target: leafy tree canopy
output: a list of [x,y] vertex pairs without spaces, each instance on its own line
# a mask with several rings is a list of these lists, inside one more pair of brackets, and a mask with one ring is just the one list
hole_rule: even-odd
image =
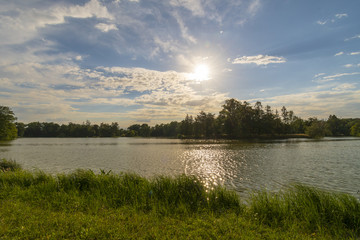
[[16,119],[16,118],[12,110],[8,107],[4,106],[0,106],[0,140],[4,140],[6,141],[15,139],[17,136],[17,130],[16,126],[14,122]]

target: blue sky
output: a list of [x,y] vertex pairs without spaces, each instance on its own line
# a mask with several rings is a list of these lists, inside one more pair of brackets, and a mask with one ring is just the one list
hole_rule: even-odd
[[360,2],[356,0],[337,1],[333,0],[304,1],[296,0],[230,0],[226,1],[188,0],[84,0],[78,1],[0,0],[0,103],[13,109],[19,121],[26,122],[36,121],[75,122],[119,122],[123,128],[133,123],[145,122],[151,125],[183,119],[188,114],[195,115],[202,110],[218,114],[225,99],[235,98],[253,103],[259,101],[279,109],[284,105],[303,118],[312,117],[327,118],[331,113],[341,117],[360,117]]

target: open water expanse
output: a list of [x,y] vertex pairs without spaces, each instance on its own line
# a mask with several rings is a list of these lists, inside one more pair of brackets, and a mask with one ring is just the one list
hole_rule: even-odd
[[321,140],[297,139],[258,141],[231,141],[225,142],[181,140],[175,139],[116,138],[24,138],[9,142],[0,142],[0,158],[15,160],[25,168],[31,170],[38,169],[48,173],[71,172],[78,168],[85,169],[91,169],[98,173],[101,169],[115,173],[126,172],[134,172],[146,177],[151,177],[155,175],[171,175],[186,174],[200,176],[206,185],[221,184],[241,194],[254,190],[266,189],[276,191],[292,183],[302,183],[326,189],[349,193],[360,198],[360,138],[326,138]]

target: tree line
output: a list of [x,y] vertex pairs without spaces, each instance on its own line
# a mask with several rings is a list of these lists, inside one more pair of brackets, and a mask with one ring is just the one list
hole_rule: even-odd
[[164,124],[158,124],[151,126],[145,123],[141,124],[133,124],[126,129],[120,128],[118,122],[95,124],[91,124],[90,120],[80,124],[75,123],[61,124],[62,125],[52,122],[33,122],[26,124],[19,122],[15,122],[16,118],[11,110],[7,107],[1,107],[0,120],[0,139],[5,140],[14,139],[16,136],[21,137],[134,137],[138,136],[143,137],[190,138],[203,138],[210,139],[214,138],[227,139],[264,138],[271,138],[295,136],[295,134],[302,134],[298,136],[308,136],[314,138],[320,138],[326,136],[360,136],[360,118],[353,119],[349,118],[343,119],[338,118],[334,115],[330,115],[327,120],[320,120],[316,118],[310,118],[304,120],[294,114],[292,110],[287,110],[285,106],[281,108],[280,113],[278,110],[274,110],[268,105],[264,107],[261,102],[257,102],[253,105],[245,101],[242,102],[235,99],[227,99],[217,117],[215,114],[202,111],[195,117],[187,115],[182,121],[174,121]]

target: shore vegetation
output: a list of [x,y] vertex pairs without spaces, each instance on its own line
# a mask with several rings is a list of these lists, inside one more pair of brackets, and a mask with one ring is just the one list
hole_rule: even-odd
[[240,199],[236,193],[221,187],[206,188],[198,177],[182,175],[174,177],[160,176],[146,178],[130,173],[116,173],[102,171],[95,173],[90,170],[77,170],[71,173],[51,175],[40,171],[31,172],[21,169],[16,162],[2,160],[0,166],[0,239],[358,239],[360,235],[360,203],[355,197],[346,194],[329,192],[302,185],[293,185],[276,193],[265,191],[251,193],[247,199]]

